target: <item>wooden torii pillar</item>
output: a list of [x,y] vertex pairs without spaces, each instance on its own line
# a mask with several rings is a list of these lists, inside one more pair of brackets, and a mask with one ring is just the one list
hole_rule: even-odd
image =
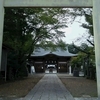
[[2,48],[2,44],[3,30],[4,14],[4,8],[7,7],[89,7],[93,8],[93,19],[94,33],[95,49],[96,64],[97,78],[98,93],[98,97],[100,97],[100,10],[99,12],[100,8],[100,0],[0,0],[0,71],[1,69],[1,60]]

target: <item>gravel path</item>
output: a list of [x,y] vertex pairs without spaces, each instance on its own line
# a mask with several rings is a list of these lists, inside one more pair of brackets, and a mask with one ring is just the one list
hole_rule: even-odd
[[37,83],[44,75],[45,74],[35,74],[31,75],[28,75],[30,76],[21,80],[18,80],[10,82],[2,82],[4,83],[0,82],[0,99],[1,100],[2,100],[1,98],[3,98],[3,100],[8,100],[12,100],[18,98],[22,98],[28,94],[29,92]]
[[64,74],[57,74],[58,76],[66,87],[74,97],[97,97],[97,85],[95,80],[85,79],[87,78],[81,77],[73,77],[72,75]]

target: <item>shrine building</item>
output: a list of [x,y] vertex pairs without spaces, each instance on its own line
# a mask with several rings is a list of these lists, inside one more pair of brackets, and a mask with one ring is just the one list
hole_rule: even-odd
[[36,73],[68,73],[69,71],[70,62],[71,58],[77,56],[77,54],[75,54],[69,53],[68,49],[66,50],[57,49],[56,51],[51,52],[51,50],[46,50],[42,48],[38,48],[40,49],[33,51],[35,52],[31,54],[29,61],[30,65],[31,65],[29,69],[29,66],[28,68],[30,71],[28,72],[32,72],[31,71],[31,66],[34,66],[35,72]]

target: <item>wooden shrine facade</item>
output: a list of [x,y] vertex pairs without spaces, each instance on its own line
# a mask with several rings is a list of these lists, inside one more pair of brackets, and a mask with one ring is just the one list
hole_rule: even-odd
[[65,73],[69,72],[69,65],[71,64],[69,64],[71,57],[76,56],[76,54],[72,54],[67,51],[69,50],[65,51],[58,50],[54,52],[46,51],[43,49],[38,50],[40,51],[33,53],[35,54],[32,54],[29,60],[29,63],[33,66],[34,66],[36,74],[37,73],[42,73],[40,72],[44,73],[50,64],[51,68],[53,66],[55,66],[55,70],[56,69],[58,73],[62,73],[65,72]]

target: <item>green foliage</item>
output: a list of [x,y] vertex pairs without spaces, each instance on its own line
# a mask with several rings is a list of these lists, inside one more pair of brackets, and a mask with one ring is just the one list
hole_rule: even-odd
[[[86,29],[87,29],[87,30],[86,34],[90,35],[86,38],[88,38],[87,41],[88,42],[93,46],[94,46],[94,42],[93,38],[94,38],[93,26],[93,22],[92,18],[93,20],[92,15],[92,9],[90,8],[76,8],[74,9],[73,7],[73,12],[74,14],[73,15],[76,19],[78,15],[79,16],[84,16],[86,22],[81,24],[82,27]],[[88,32],[88,33],[87,34],[87,32]],[[83,38],[83,37],[82,36],[82,38]]]
[[[86,22],[81,24],[82,27],[86,29],[87,29],[86,35],[87,33],[88,35],[87,39],[85,36],[86,41],[84,42],[86,43],[81,43],[81,45],[79,46],[77,46],[73,44],[71,45],[73,46],[69,47],[69,51],[72,52],[73,52],[77,49],[79,53],[78,56],[71,59],[71,64],[74,68],[75,66],[80,67],[82,64],[84,68],[84,72],[86,77],[91,79],[95,79],[96,78],[95,75],[96,71],[95,64],[95,60],[94,45],[94,37],[93,28],[92,13],[92,9],[90,8],[73,8],[73,15],[76,19],[78,15],[79,17],[84,16]],[[88,43],[92,46],[88,47],[90,46],[85,44]],[[84,36],[83,36],[79,39],[83,39]]]
[[72,67],[76,67],[75,66],[80,68],[81,65],[83,65],[83,60],[87,55],[85,53],[79,52],[77,57],[72,57],[71,62],[70,62]]
[[84,11],[85,21],[88,23],[86,24],[85,25],[83,22],[82,27],[87,29],[89,34],[93,36],[94,35],[93,32],[93,27],[92,14],[92,10],[91,8],[88,14],[87,11]]
[[[95,54],[94,51],[94,45],[93,38],[91,41],[91,37],[92,39],[94,34],[93,33],[93,28],[92,13],[92,9],[90,8],[73,8],[73,15],[76,19],[77,16],[84,16],[85,18],[86,23],[82,23],[82,25],[81,26],[86,29],[88,30],[89,38],[88,36],[87,42],[88,42],[93,46],[89,47],[90,46],[86,45],[86,43],[82,43],[81,46],[77,46],[73,44],[70,46],[69,45],[69,50],[70,52],[74,52],[75,50],[79,50],[76,52],[80,51],[82,53],[83,57],[81,58],[84,58],[84,53],[86,58],[88,56],[89,56],[89,60],[91,60],[88,62],[93,63],[95,62],[94,57],[95,59],[94,54]],[[76,59],[79,63],[80,62],[78,58],[80,58],[81,60],[80,53]]]
[[[94,48],[92,47],[87,47],[83,50],[79,49],[83,47],[77,47],[76,49],[80,50],[79,51],[78,56],[77,57],[73,57],[71,60],[71,66],[76,67],[74,66],[80,67],[82,64],[84,66],[85,61],[86,62],[88,63],[87,67],[89,67],[91,64],[93,68],[94,66],[95,68],[95,61]],[[74,45],[74,47],[75,47],[75,46]],[[87,61],[88,61],[89,62],[87,62]]]
[[[13,52],[10,52],[9,56],[8,57],[9,61],[8,62],[8,66],[9,66],[15,69],[15,73],[16,72],[22,67],[23,70],[23,66],[25,66],[26,59],[28,59],[36,46],[36,45],[41,46],[45,46],[45,44],[50,46],[52,47],[52,51],[57,45],[62,48],[64,48],[62,47],[66,45],[65,44],[61,39],[63,36],[64,38],[64,32],[59,29],[61,29],[65,27],[67,27],[65,20],[67,21],[69,19],[67,19],[69,15],[65,14],[69,11],[68,10],[61,8],[24,8],[5,8],[5,15],[4,28],[4,32],[3,43],[9,46],[13,49]],[[21,72],[23,71],[21,70],[20,70]],[[27,57],[26,55],[27,53]],[[21,75],[20,73],[19,75]]]
[[79,52],[80,51],[76,48],[75,48],[73,44],[69,44],[71,45],[68,45],[68,51],[71,53],[75,54]]

